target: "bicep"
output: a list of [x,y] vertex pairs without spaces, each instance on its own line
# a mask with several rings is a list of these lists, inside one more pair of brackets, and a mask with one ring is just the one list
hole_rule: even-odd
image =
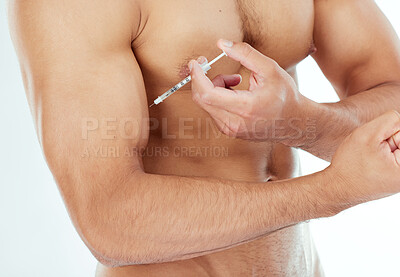
[[[134,154],[147,144],[148,128],[146,119],[148,111],[144,85],[140,69],[130,46],[130,32],[121,21],[124,15],[124,11],[113,19],[113,12],[98,7],[109,1],[101,1],[89,7],[92,11],[83,16],[78,2],[86,3],[88,1],[77,1],[65,2],[63,8],[51,7],[51,1],[36,1],[22,1],[21,3],[33,2],[37,4],[22,4],[12,7],[11,11],[14,40],[20,60],[29,101],[35,118],[37,129],[46,158],[70,210],[77,210],[79,206],[93,196],[90,192],[97,193],[96,197],[102,198],[98,191],[109,194],[128,177],[130,173],[141,166],[140,155]],[[105,22],[98,21],[104,17]],[[50,3],[44,6],[43,2]]]
[[400,77],[400,48],[398,38],[390,23],[372,0],[331,0],[325,1],[315,0],[315,17],[314,40],[318,51],[313,56],[327,77],[333,85],[341,98],[363,91],[387,82],[398,81]]

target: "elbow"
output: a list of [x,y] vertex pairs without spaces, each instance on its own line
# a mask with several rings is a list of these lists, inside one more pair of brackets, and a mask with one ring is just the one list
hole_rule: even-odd
[[113,237],[116,234],[110,234],[110,232],[103,222],[105,221],[101,212],[95,215],[91,212],[98,209],[95,209],[87,209],[78,215],[77,214],[75,222],[75,227],[80,237],[94,257],[98,262],[107,267],[117,267],[122,266],[122,261],[121,257],[123,257],[122,253],[118,256],[117,250],[121,249],[114,241]]
[[[150,239],[145,239],[135,236],[123,237],[123,235],[119,233],[111,234],[107,231],[94,235],[93,232],[84,229],[80,229],[79,232],[81,238],[96,260],[103,265],[110,268],[137,265],[153,264],[176,261],[182,259],[181,253],[173,253],[169,247],[162,243],[155,243]],[[148,237],[152,237],[150,233]]]
[[84,241],[86,245],[94,257],[98,262],[107,267],[112,268],[119,267],[124,265],[121,259],[116,256],[113,250],[114,249],[108,249],[107,245],[109,245],[109,241],[105,238],[104,237],[101,241],[97,238],[95,239],[90,237],[86,235],[86,236],[82,238]]
[[[78,220],[77,230],[81,238],[98,262],[109,268],[133,265],[150,264],[161,262],[169,259],[163,256],[168,251],[162,251],[164,247],[154,242],[150,237],[154,237],[150,229],[140,230],[144,224],[135,220],[128,224],[123,223],[119,220],[114,221],[112,216],[108,216],[108,212],[98,207],[95,209],[96,215],[91,212],[86,212],[85,219]],[[109,206],[106,210],[113,210]],[[137,234],[146,234],[145,237]]]
[[[168,262],[176,260],[161,253],[162,247],[155,249],[153,247],[149,247],[149,243],[138,238],[125,242],[113,240],[104,235],[101,239],[95,239],[85,238],[85,243],[98,262],[107,267],[111,268],[127,266],[138,265],[152,264],[164,262]],[[151,251],[150,249],[153,249],[157,251]]]
[[123,266],[121,263],[112,259],[111,259],[104,254],[106,253],[99,253],[92,249],[90,249],[90,250],[92,254],[98,262],[106,267],[110,268],[114,268]]
[[112,268],[133,265],[148,264],[149,259],[144,257],[150,256],[142,250],[144,245],[140,241],[139,239],[131,236],[129,238],[125,237],[121,234],[117,233],[117,228],[101,228],[85,227],[78,230],[83,241],[98,262],[107,267]]
[[[117,267],[142,264],[154,263],[156,254],[148,250],[158,249],[151,244],[152,239],[144,239],[142,234],[147,234],[146,237],[151,238],[151,228],[142,229],[145,224],[140,222],[140,218],[144,217],[137,214],[139,211],[135,206],[140,206],[140,203],[136,203],[138,198],[130,198],[130,201],[126,201],[126,191],[122,190],[115,190],[119,192],[106,192],[95,189],[88,189],[88,185],[85,190],[75,190],[64,194],[66,200],[68,209],[76,229],[82,240],[97,260],[106,267]],[[136,179],[134,183],[139,184],[144,173],[139,169],[132,178]],[[61,188],[70,187],[63,184]],[[111,194],[113,201],[109,198]]]

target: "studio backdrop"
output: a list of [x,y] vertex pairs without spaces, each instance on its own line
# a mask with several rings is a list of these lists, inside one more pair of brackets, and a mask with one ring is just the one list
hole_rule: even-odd
[[[69,218],[55,183],[43,157],[34,128],[30,112],[25,95],[17,59],[10,38],[7,24],[5,0],[1,0],[0,5],[0,277],[84,277],[93,276],[97,262],[78,236]],[[400,276],[400,195],[362,205],[346,211],[333,218],[316,220],[312,220],[312,232],[323,266],[328,277],[396,277]],[[300,90],[304,95],[318,102],[333,102],[339,100],[329,83],[325,78],[312,58],[308,58],[298,66]],[[381,0],[377,3],[400,34],[400,4],[394,0]],[[300,153],[303,174],[307,174],[324,169],[329,164],[304,152]]]

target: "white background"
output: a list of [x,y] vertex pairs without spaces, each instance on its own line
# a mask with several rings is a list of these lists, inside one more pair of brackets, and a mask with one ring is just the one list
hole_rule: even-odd
[[[9,38],[4,1],[0,0],[0,159],[0,276],[11,277],[48,277],[84,277],[93,276],[96,262],[79,238],[69,219],[56,186],[43,158],[36,136],[23,88],[17,61]],[[344,212],[334,218],[314,220],[312,226],[314,238],[328,277],[335,276],[345,277],[350,276],[400,276],[400,196],[395,196],[390,198],[363,205]],[[337,96],[312,59],[309,58],[299,65],[299,78],[302,93],[315,101],[324,102],[337,101]],[[398,32],[400,32],[400,4],[396,1],[377,1]],[[308,154],[302,152],[301,157],[304,173],[311,173],[323,169],[328,164]]]

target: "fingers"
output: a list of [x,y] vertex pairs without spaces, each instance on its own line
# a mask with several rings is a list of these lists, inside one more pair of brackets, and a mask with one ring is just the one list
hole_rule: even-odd
[[400,149],[398,149],[393,152],[395,157],[395,159],[398,165],[400,166]]
[[201,93],[205,91],[210,91],[214,89],[215,88],[213,83],[206,76],[203,70],[197,61],[192,60],[189,64],[189,69],[191,70],[192,84],[192,89],[196,91],[197,92]]
[[399,131],[388,140],[392,153],[393,151],[394,157],[398,165],[400,166],[400,131]]
[[398,132],[387,140],[388,143],[392,152],[396,152],[395,151],[400,149],[400,132]]
[[264,71],[270,69],[274,69],[277,65],[275,61],[267,57],[246,43],[236,43],[220,39],[218,42],[218,47],[222,50],[231,58],[241,63],[243,66],[257,74],[263,75]]
[[241,126],[233,123],[237,122],[241,122],[233,115],[225,111],[218,111],[218,116],[215,116],[211,111],[210,114],[213,118],[216,125],[220,132],[230,137],[237,137],[238,133],[238,125],[239,127]]
[[[203,108],[207,110],[207,106],[219,107],[223,109],[228,106],[231,109],[240,111],[247,102],[242,95],[234,91],[229,89],[225,89],[225,86],[221,87],[217,86],[217,87],[207,78],[199,64],[195,61],[191,61],[189,65],[191,69],[192,83],[192,88],[193,100],[197,103]],[[234,84],[238,82],[236,77],[229,80],[223,80],[223,82],[228,81],[226,82]],[[218,81],[221,85],[222,83],[221,79]]]
[[376,132],[375,133],[374,137],[381,142],[387,140],[388,140],[400,131],[400,114],[395,110],[387,112],[371,122],[372,127],[371,125],[370,127],[372,132]]
[[400,148],[400,132],[397,133],[392,137],[394,142],[399,150]]
[[211,81],[216,87],[228,88],[233,87],[239,85],[242,81],[242,79],[241,75],[237,74],[233,75],[219,75]]

